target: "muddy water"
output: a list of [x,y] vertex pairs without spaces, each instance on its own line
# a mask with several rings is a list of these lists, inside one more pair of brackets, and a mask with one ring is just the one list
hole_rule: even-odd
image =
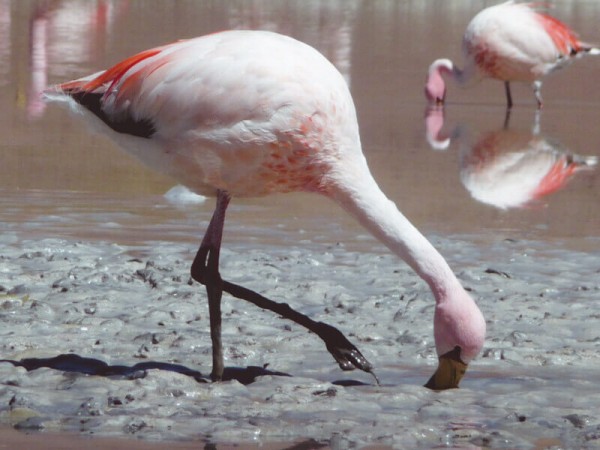
[[[522,256],[534,248],[537,254],[550,255],[557,248],[581,251],[570,255],[584,261],[591,274],[597,273],[600,247],[600,176],[597,168],[583,168],[551,188],[535,189],[540,159],[567,157],[576,160],[600,155],[600,93],[593,82],[600,69],[600,58],[584,59],[546,79],[543,89],[545,108],[536,118],[534,98],[528,86],[512,86],[516,106],[508,121],[505,116],[503,86],[488,80],[465,91],[450,85],[441,133],[432,132],[422,93],[425,71],[432,60],[443,55],[460,60],[460,36],[469,19],[490,1],[265,1],[179,2],[86,0],[56,1],[0,0],[0,223],[3,231],[22,239],[61,238],[111,242],[141,248],[153,242],[174,241],[194,249],[212,213],[213,201],[185,202],[165,196],[178,182],[151,170],[100,136],[90,136],[83,126],[63,111],[40,103],[36,96],[45,85],[82,76],[103,68],[132,53],[162,43],[230,28],[269,29],[289,34],[316,47],[337,65],[350,85],[357,106],[363,146],[372,171],[385,192],[420,229],[446,243],[445,252],[451,260],[467,266],[475,259],[484,266],[493,257],[510,259],[497,248],[510,241],[510,251]],[[326,199],[296,194],[255,200],[233,201],[224,239],[240,253],[294,243],[296,249],[320,250],[338,242],[355,251],[381,251],[376,243]],[[515,359],[520,369],[499,368],[490,360],[474,377],[473,389],[505,394],[502,383],[518,392],[524,389],[515,377],[533,376],[527,355]],[[572,25],[583,38],[599,43],[600,3],[564,0],[553,9],[553,14]],[[544,266],[542,275],[517,257],[518,272],[532,271],[536,286],[547,285],[546,273],[554,283],[562,270]],[[516,163],[517,180],[530,187],[507,189],[515,180],[508,173],[489,181],[497,164],[508,159]],[[561,384],[562,371],[557,370],[545,376],[552,380],[550,394],[571,387],[574,395],[582,397],[586,389]],[[384,369],[395,383],[397,367],[390,363]],[[571,317],[566,313],[574,329],[584,316]],[[587,286],[584,279],[575,279],[573,286]],[[519,314],[517,305],[513,305],[511,319]],[[576,264],[568,265],[571,275],[577,272]],[[542,425],[530,433],[539,437]],[[565,257],[550,260],[567,264]],[[450,240],[458,236],[465,246]],[[438,144],[451,137],[444,149]],[[514,288],[527,289],[527,282]],[[540,337],[540,347],[549,344]],[[505,331],[498,325],[498,337]],[[488,304],[487,315],[495,310]]]

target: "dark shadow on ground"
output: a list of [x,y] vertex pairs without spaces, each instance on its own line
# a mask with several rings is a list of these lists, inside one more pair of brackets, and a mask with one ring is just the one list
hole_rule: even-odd
[[[3,359],[0,362],[10,363],[17,367],[22,367],[29,371],[45,367],[66,372],[72,372],[90,375],[130,379],[144,378],[149,370],[155,369],[175,372],[192,377],[199,382],[207,382],[211,380],[198,371],[178,364],[150,361],[141,362],[131,366],[125,365],[110,365],[96,358],[83,357],[76,354],[61,354],[55,357],[45,358],[26,358],[19,361]],[[291,376],[282,372],[272,371],[262,367],[250,366],[245,368],[237,367],[231,367],[225,368],[223,380],[226,381],[234,379],[245,385],[252,383],[257,377],[265,375],[284,376]]]
[[[149,370],[155,369],[174,372],[189,376],[202,383],[210,382],[210,377],[204,375],[199,371],[177,364],[152,361],[141,362],[131,366],[125,365],[110,365],[105,362],[95,358],[83,357],[76,354],[61,354],[55,357],[43,358],[25,358],[20,360],[0,359],[0,363],[5,362],[17,367],[22,367],[29,371],[41,368],[49,368],[66,372],[77,373],[115,378],[134,379],[144,378]],[[257,377],[268,375],[275,376],[285,376],[289,377],[293,376],[283,372],[270,370],[265,367],[253,366],[246,367],[226,367],[223,376],[223,381],[236,380],[245,385],[253,383]],[[357,380],[337,380],[331,384],[347,387],[369,385]]]

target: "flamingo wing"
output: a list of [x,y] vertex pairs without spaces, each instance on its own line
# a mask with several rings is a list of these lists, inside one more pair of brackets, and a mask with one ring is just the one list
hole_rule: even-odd
[[542,12],[536,10],[532,4],[508,2],[484,10],[475,16],[467,28],[463,42],[463,48],[467,58],[485,75],[505,81],[523,81],[532,82],[568,62],[571,56],[587,48],[580,42],[574,32],[562,22]]
[[120,134],[111,138],[127,149],[141,147],[129,141],[130,135],[149,139],[166,153],[178,155],[196,168],[195,190],[204,194],[212,192],[215,187],[237,196],[258,196],[273,192],[288,192],[294,190],[321,191],[326,166],[337,163],[339,151],[352,152],[361,162],[364,158],[349,143],[359,138],[355,109],[345,80],[329,61],[311,47],[289,37],[273,33],[238,30],[218,33],[178,42],[139,53],[100,73],[60,85],[55,90],[69,101],[75,100],[75,108],[86,108]]
[[[322,103],[322,99],[346,97],[347,86],[331,76],[337,72],[324,65],[322,56],[306,45],[287,37],[271,33],[249,34],[246,42],[237,38],[246,31],[221,33],[185,40],[139,53],[92,77],[68,82],[58,86],[57,90],[65,93],[93,112],[117,131],[147,137],[155,133],[163,139],[179,139],[188,132],[194,132],[194,140],[201,134],[213,133],[215,141],[224,142],[233,138],[232,133],[238,133],[239,140],[252,139],[248,133],[261,135],[265,142],[277,141],[281,136],[274,136],[275,131],[298,129],[305,133],[317,115],[339,117],[354,114],[353,104]],[[323,72],[319,83],[305,81],[319,79],[310,70]],[[131,131],[127,128],[137,124],[138,130]],[[289,52],[291,42],[295,52]]]
[[584,49],[575,32],[562,22],[552,16],[540,12],[536,12],[536,18],[543,28],[553,41],[557,49],[562,56],[569,56],[574,55]]

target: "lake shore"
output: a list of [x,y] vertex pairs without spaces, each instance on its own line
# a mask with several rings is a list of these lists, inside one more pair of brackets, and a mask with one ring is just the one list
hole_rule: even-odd
[[[159,242],[133,247],[102,242],[61,239],[35,239],[20,241],[6,234],[2,239],[1,270],[2,358],[11,362],[0,363],[0,423],[28,432],[80,434],[86,436],[135,439],[151,446],[156,442],[198,443],[263,445],[311,440],[320,445],[375,445],[426,448],[436,445],[495,445],[516,448],[538,448],[540,435],[569,447],[599,444],[600,418],[595,411],[599,400],[593,380],[598,378],[599,336],[594,308],[598,301],[598,257],[594,254],[549,247],[545,242],[499,240],[484,247],[476,240],[432,238],[443,254],[452,255],[451,262],[463,284],[470,290],[487,318],[488,334],[483,354],[472,364],[459,390],[436,393],[422,387],[436,365],[431,326],[433,306],[427,287],[400,261],[377,246],[372,253],[350,251],[340,246],[267,246],[255,251],[238,243],[223,251],[222,276],[280,301],[285,301],[305,314],[340,328],[374,365],[382,386],[376,386],[370,374],[340,371],[316,336],[264,310],[227,298],[223,302],[226,365],[229,369],[253,367],[267,370],[249,385],[234,379],[216,384],[202,381],[210,371],[210,338],[203,287],[189,281],[189,265],[194,253],[187,245]],[[82,358],[82,365],[47,366],[28,371],[20,362],[76,355]],[[124,373],[99,374],[95,367],[127,367]]]

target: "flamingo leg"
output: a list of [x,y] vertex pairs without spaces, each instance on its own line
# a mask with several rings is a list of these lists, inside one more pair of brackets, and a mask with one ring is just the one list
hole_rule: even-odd
[[327,349],[334,358],[342,370],[353,370],[357,368],[371,374],[379,385],[379,381],[373,370],[373,366],[351,342],[336,328],[322,322],[317,322],[291,308],[288,304],[275,302],[251,290],[222,279],[218,269],[220,249],[226,209],[230,200],[230,195],[223,191],[218,191],[216,207],[200,247],[192,264],[191,273],[193,279],[206,286],[209,306],[213,360],[211,379],[218,382],[222,379],[224,368],[221,333],[221,303],[222,293],[226,292],[236,298],[247,301],[263,309],[272,311],[302,326],[318,335],[324,342]]
[[510,83],[507,81],[505,81],[505,90],[507,101],[507,109],[511,109],[513,105],[512,97],[510,87]]
[[307,316],[292,309],[288,304],[275,302],[251,290],[227,281],[223,281],[223,290],[236,298],[247,301],[261,308],[275,312],[281,316],[294,322],[317,334],[324,342],[327,349],[334,358],[341,369],[346,371],[353,370],[357,368],[371,374],[379,385],[379,381],[373,370],[373,366],[351,342],[336,328],[323,322],[317,322],[311,319]]
[[207,230],[192,265],[191,272],[192,278],[206,286],[209,308],[213,362],[211,377],[212,381],[221,381],[224,370],[221,330],[221,301],[223,289],[223,283],[219,271],[219,257],[226,210],[230,200],[230,195],[223,191],[218,191],[215,210]]

